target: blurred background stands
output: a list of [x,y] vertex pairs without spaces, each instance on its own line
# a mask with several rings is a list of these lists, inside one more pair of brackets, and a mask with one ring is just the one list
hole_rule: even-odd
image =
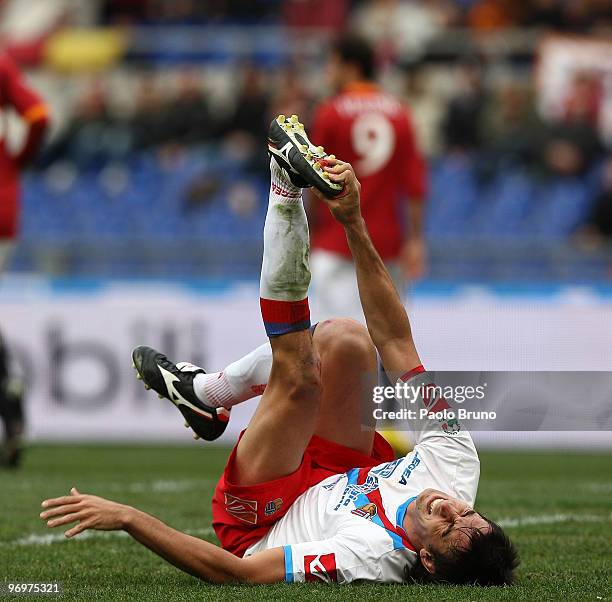
[[315,103],[327,94],[323,68],[327,46],[340,30],[353,29],[375,43],[383,86],[404,99],[411,107],[421,146],[429,158],[431,183],[426,228],[430,249],[429,278],[445,280],[528,281],[604,281],[612,279],[612,109],[610,17],[606,1],[540,0],[519,3],[501,0],[364,1],[264,0],[247,2],[179,0],[81,1],[5,0],[0,3],[0,36],[10,55],[29,68],[29,76],[53,107],[54,131],[36,167],[25,179],[21,240],[11,268],[17,271],[42,271],[53,275],[198,277],[251,279],[258,276],[267,184],[267,163],[264,148],[267,124],[277,113],[298,113],[307,124]]

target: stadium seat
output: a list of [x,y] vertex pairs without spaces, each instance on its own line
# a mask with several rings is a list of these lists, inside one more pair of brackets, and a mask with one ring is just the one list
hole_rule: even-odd
[[[125,275],[141,271],[152,246],[158,246],[157,267],[175,274],[183,268],[188,276],[195,266],[206,265],[227,276],[256,272],[258,268],[261,230],[266,212],[267,178],[250,173],[237,162],[204,148],[186,154],[167,166],[151,153],[136,154],[126,166],[119,191],[114,190],[112,177],[99,171],[85,171],[71,181],[57,183],[45,172],[30,174],[25,182],[22,238],[25,246],[47,242],[59,245],[80,244],[117,250],[129,248],[130,261],[108,252],[103,260],[94,253],[79,258],[78,263],[85,272]],[[430,190],[426,216],[426,235],[433,242],[510,244],[514,241],[564,240],[588,215],[596,177],[554,180],[537,183],[527,172],[516,169],[500,173],[487,182],[479,181],[473,158],[448,156],[432,162]],[[258,203],[244,214],[238,214],[229,204],[229,191],[238,182],[254,189]],[[187,203],[187,193],[195,180],[208,177],[215,178],[217,187],[199,206]],[[453,277],[478,278],[487,267],[472,260],[466,263],[459,254],[452,267],[447,266]],[[170,252],[163,267],[163,249],[174,249],[178,256],[188,255],[200,247],[203,255],[178,267],[176,257]],[[543,274],[547,264],[530,261],[521,268],[521,273]],[[98,262],[97,266],[87,265],[87,261]]]

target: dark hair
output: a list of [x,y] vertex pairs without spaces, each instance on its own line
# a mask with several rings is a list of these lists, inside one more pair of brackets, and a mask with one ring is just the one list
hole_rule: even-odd
[[343,63],[356,65],[365,79],[370,80],[374,79],[375,75],[375,55],[372,46],[363,38],[353,34],[348,34],[337,39],[332,48],[332,52],[338,56]]
[[470,530],[469,537],[470,543],[467,549],[456,549],[445,555],[434,554],[435,574],[430,574],[418,559],[417,565],[407,571],[408,579],[420,583],[435,582],[442,583],[467,584],[485,586],[500,586],[513,584],[515,577],[514,572],[520,562],[518,554],[512,542],[499,525],[483,517],[489,524],[490,530],[486,532],[476,529]]

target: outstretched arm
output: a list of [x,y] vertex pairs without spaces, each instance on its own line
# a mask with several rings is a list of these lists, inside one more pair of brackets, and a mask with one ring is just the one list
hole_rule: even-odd
[[178,568],[208,582],[218,584],[235,582],[246,583],[272,583],[285,580],[284,554],[282,548],[271,549],[243,559],[215,545],[173,529],[154,517],[131,507],[95,496],[80,494],[74,487],[68,496],[45,500],[42,504],[44,510],[40,515],[51,528],[78,522],[65,533],[66,537],[72,537],[88,529],[103,530],[123,530],[139,542]]
[[370,238],[360,210],[360,185],[350,164],[335,160],[328,160],[328,166],[324,168],[329,174],[330,180],[344,184],[344,191],[341,196],[331,199],[323,198],[337,221],[343,225],[355,265],[360,298],[370,336],[380,355],[386,370],[393,372],[404,372],[416,367],[421,363],[413,341],[411,329],[407,314],[390,276]]

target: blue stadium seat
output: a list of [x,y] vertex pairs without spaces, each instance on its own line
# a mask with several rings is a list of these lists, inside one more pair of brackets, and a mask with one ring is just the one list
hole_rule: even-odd
[[468,159],[445,158],[433,163],[431,171],[431,180],[429,201],[427,206],[426,233],[433,238],[440,239],[451,239],[465,237],[470,232],[469,224],[478,202],[478,187],[472,162]]
[[474,228],[478,237],[492,239],[505,239],[520,238],[523,234],[523,223],[533,200],[534,192],[534,186],[527,174],[522,171],[514,171],[497,175],[484,191],[479,208],[479,213],[474,222]]
[[[162,244],[182,243],[187,249],[194,243],[206,246],[214,256],[214,269],[221,275],[233,274],[253,260],[253,249],[259,249],[266,208],[268,183],[265,177],[250,174],[234,161],[205,150],[189,153],[170,166],[161,165],[154,154],[143,153],[132,158],[126,168],[124,187],[120,193],[112,194],[100,173],[84,172],[60,191],[56,184],[50,185],[48,173],[30,174],[24,181],[22,237],[26,243],[92,244],[113,245],[120,249],[139,242],[158,241]],[[514,170],[498,174],[489,182],[479,182],[473,158],[442,157],[432,163],[430,191],[426,216],[426,233],[431,241],[451,242],[492,240],[500,242],[556,240],[566,238],[588,215],[598,177],[554,179],[538,183],[524,171]],[[239,181],[255,188],[258,203],[247,216],[237,215],[228,202],[228,190]],[[208,176],[216,178],[218,189],[198,207],[187,203],[187,194],[194,180]],[[111,275],[130,275],[137,271],[138,259],[129,257],[106,267]],[[466,268],[459,258],[453,268],[453,276],[471,278],[479,275],[464,272]],[[524,269],[533,274],[545,272],[546,268],[529,262]],[[172,266],[173,274],[180,275],[181,266]],[[87,260],[84,256],[81,267],[86,271]]]
[[583,179],[577,178],[564,178],[551,181],[539,187],[532,210],[527,218],[530,232],[539,238],[552,239],[560,239],[565,238],[573,232],[579,224],[587,218],[590,208],[591,191]]

